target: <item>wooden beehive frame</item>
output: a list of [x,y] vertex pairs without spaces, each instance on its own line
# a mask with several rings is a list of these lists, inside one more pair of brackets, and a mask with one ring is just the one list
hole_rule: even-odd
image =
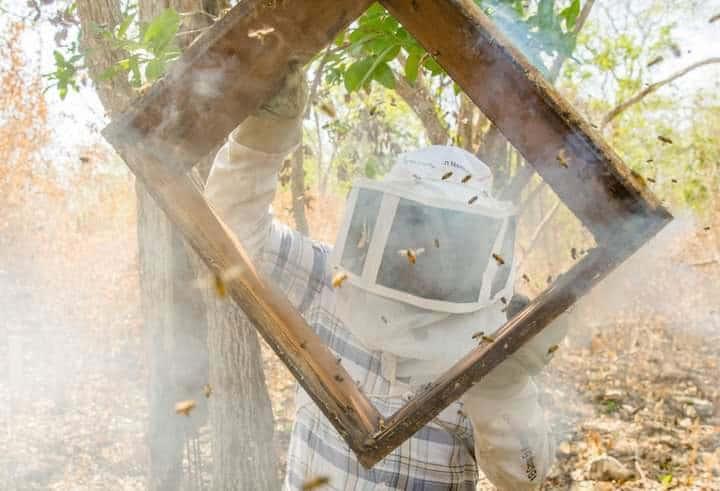
[[[534,336],[673,218],[592,128],[557,93],[495,27],[475,4],[468,0],[385,0],[381,2],[416,38],[519,151],[593,235],[598,245],[497,333],[495,342],[477,347],[381,425],[381,415],[357,387],[314,332],[271,283],[257,272],[240,244],[205,199],[188,172],[201,159],[223,142],[231,130],[279,90],[291,64],[307,62],[371,5],[371,0],[244,0],[232,10],[186,52],[134,107],[102,132],[212,271],[218,274],[230,268],[243,272],[226,282],[228,292],[351,447],[365,467],[371,467],[428,422],[498,364]],[[560,151],[567,166],[557,164]]]

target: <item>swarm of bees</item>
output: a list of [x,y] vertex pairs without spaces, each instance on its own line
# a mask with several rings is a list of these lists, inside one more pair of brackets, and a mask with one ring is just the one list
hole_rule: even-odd
[[180,415],[189,416],[191,411],[196,407],[196,401],[192,400],[184,400],[186,401],[181,401],[175,404],[175,412]]
[[334,274],[332,278],[332,284],[333,288],[340,288],[344,282],[348,279],[348,273],[343,271],[339,271]]
[[410,264],[412,265],[416,264],[418,255],[425,253],[425,249],[423,248],[413,249],[409,248],[407,249],[402,249],[397,252],[402,256],[405,256]]

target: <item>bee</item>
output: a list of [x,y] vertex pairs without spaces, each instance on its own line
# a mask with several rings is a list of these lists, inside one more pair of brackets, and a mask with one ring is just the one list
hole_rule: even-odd
[[301,489],[304,491],[311,491],[316,489],[322,486],[328,485],[330,481],[330,478],[326,476],[319,476],[310,479],[304,482]]
[[412,265],[416,264],[417,256],[424,253],[424,248],[414,249],[404,249],[397,251],[401,255],[407,257],[408,262]]
[[462,184],[467,183],[472,177],[472,175],[471,174],[467,174],[461,181]]
[[523,274],[522,277],[522,279],[526,281],[526,282],[530,282],[530,279],[528,275],[527,274]]
[[340,288],[344,282],[348,279],[348,273],[341,271],[334,274],[332,280],[332,284],[333,288]]
[[669,47],[675,57],[680,57],[682,56],[682,52],[680,48],[677,43],[671,43]]
[[472,339],[477,340],[483,337],[484,335],[484,331],[481,331],[477,332],[472,335]]
[[678,182],[679,181],[675,178],[673,178],[672,177],[671,182],[677,184]]
[[381,320],[384,324],[388,324],[388,322],[387,318],[383,315],[380,316]]
[[556,159],[561,166],[565,168],[569,167],[568,159],[564,148],[557,153]]
[[384,418],[380,418],[378,422],[378,427],[380,430],[384,430],[385,428],[385,422]]
[[559,346],[557,345],[553,345],[548,348],[547,354],[550,355],[556,352],[559,348]]
[[497,263],[497,264],[501,266],[505,264],[505,260],[499,255],[495,253],[493,253],[492,256],[495,260]]
[[436,248],[440,248],[440,242],[438,238],[435,238],[434,240],[434,244]]
[[175,412],[180,415],[189,416],[191,411],[196,407],[196,401],[192,400],[184,400],[186,401],[181,401],[175,404]]
[[633,170],[631,170],[631,176],[635,178],[637,180],[639,185],[644,188],[646,185],[645,180],[642,175],[641,175],[637,172]]
[[507,299],[505,297],[501,297],[500,300],[503,304],[503,305],[507,305]]
[[334,108],[330,103],[323,101],[318,105],[318,109],[331,118],[335,119],[337,116],[336,112]]
[[547,279],[546,280],[547,284],[553,283],[552,282],[552,275],[548,275]]
[[673,144],[673,143],[672,139],[662,135],[658,135],[657,138],[657,139],[663,143],[668,144]]
[[213,391],[212,386],[209,384],[205,384],[203,387],[203,392],[206,398],[208,398],[212,395]]
[[453,172],[451,171],[447,171],[441,178],[441,180],[446,180],[450,178],[453,174]]
[[495,338],[491,336],[485,335],[484,334],[481,338],[483,342],[491,343],[495,342]]
[[477,202],[478,197],[477,195],[472,197],[471,197],[468,202],[469,205],[473,204],[476,200]]
[[705,226],[703,230],[706,231],[710,231],[711,227],[709,226]]
[[220,275],[214,275],[213,280],[213,285],[216,295],[220,298],[224,298],[227,294],[227,292],[224,281]]
[[343,382],[344,380],[344,379],[341,375],[337,374],[334,377],[334,379],[338,382]]
[[650,163],[654,162],[654,159],[652,158],[649,159],[648,160],[647,158],[646,163]]
[[655,179],[650,177],[646,177],[646,180],[651,183],[656,183],[656,180]]
[[664,57],[662,56],[658,56],[654,58],[647,64],[647,68],[649,68],[660,63],[664,60]]

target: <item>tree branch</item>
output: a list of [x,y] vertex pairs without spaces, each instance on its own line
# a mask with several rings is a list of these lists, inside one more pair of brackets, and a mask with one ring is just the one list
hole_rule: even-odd
[[638,103],[648,96],[656,91],[660,88],[680,78],[698,68],[711,64],[720,63],[720,57],[712,57],[692,64],[677,72],[667,78],[651,84],[627,100],[619,104],[604,116],[601,124],[601,128],[605,127],[614,119],[630,107]]
[[426,87],[421,78],[418,78],[413,88],[401,74],[396,75],[397,80],[395,89],[398,95],[406,102],[419,118],[425,129],[431,144],[438,145],[447,144],[449,137],[449,133],[438,116],[435,104]]
[[[587,0],[580,13],[577,19],[572,33],[576,36],[580,32],[586,21],[593,7],[595,0]],[[562,66],[568,57],[562,54],[555,59],[549,73],[549,80],[554,83],[559,75]]]

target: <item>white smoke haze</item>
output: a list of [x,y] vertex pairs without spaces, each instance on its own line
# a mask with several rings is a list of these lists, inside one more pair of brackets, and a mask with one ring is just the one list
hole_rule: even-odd
[[[148,348],[148,334],[143,328],[139,287],[136,206],[133,178],[96,132],[105,123],[91,88],[83,88],[80,96],[71,94],[70,101],[86,104],[80,113],[48,91],[49,121],[36,120],[50,132],[49,140],[23,154],[25,142],[8,114],[0,112],[0,135],[10,143],[0,147],[10,169],[31,162],[31,171],[14,181],[0,168],[0,238],[0,490],[148,489],[151,393],[148,383],[154,360]],[[609,454],[636,475],[621,489],[659,488],[670,482],[679,489],[720,489],[719,354],[720,350],[720,259],[717,198],[710,197],[704,210],[693,209],[664,189],[676,218],[559,320],[571,328],[539,381],[558,442],[558,460],[546,489],[620,489],[620,485],[597,479],[591,468],[593,460]],[[382,177],[396,154],[428,143],[423,126],[398,95],[380,89],[346,98],[341,89],[325,87],[319,97],[331,106],[305,122],[306,183],[302,200],[313,237],[333,243],[352,176]],[[548,187],[535,177],[522,198],[529,201],[521,216],[516,252],[522,264],[516,279],[516,290],[534,298],[594,246],[594,241]],[[175,399],[167,401],[167,419],[181,418],[181,434],[156,439],[169,457],[182,453],[182,489],[210,489],[212,469],[211,435],[205,386],[208,382],[206,346],[195,337],[175,338]],[[284,468],[292,417],[295,381],[263,343],[263,363],[273,409],[279,472]],[[292,224],[296,201],[287,182],[280,187],[273,206],[277,219]],[[44,26],[38,38],[24,47],[51,60],[53,45]],[[444,91],[444,124],[454,128],[462,112],[453,96]],[[218,89],[217,74],[208,72],[195,82],[195,91],[210,95]],[[174,299],[180,311],[202,291],[189,279],[187,291]],[[575,99],[601,90],[599,81],[566,92]],[[174,413],[174,404],[186,399],[197,403],[188,417]],[[331,130],[333,125],[347,121],[353,123],[340,140]],[[598,15],[596,28],[607,35],[608,18]],[[693,23],[713,13],[705,8],[691,15]],[[708,170],[709,194],[717,193],[716,182]],[[49,70],[29,63],[30,76]],[[654,128],[640,128],[656,145]],[[605,14],[615,3],[602,1]],[[28,89],[28,101],[40,95]],[[525,33],[505,33],[518,39]],[[225,397],[215,392],[209,401]]]

